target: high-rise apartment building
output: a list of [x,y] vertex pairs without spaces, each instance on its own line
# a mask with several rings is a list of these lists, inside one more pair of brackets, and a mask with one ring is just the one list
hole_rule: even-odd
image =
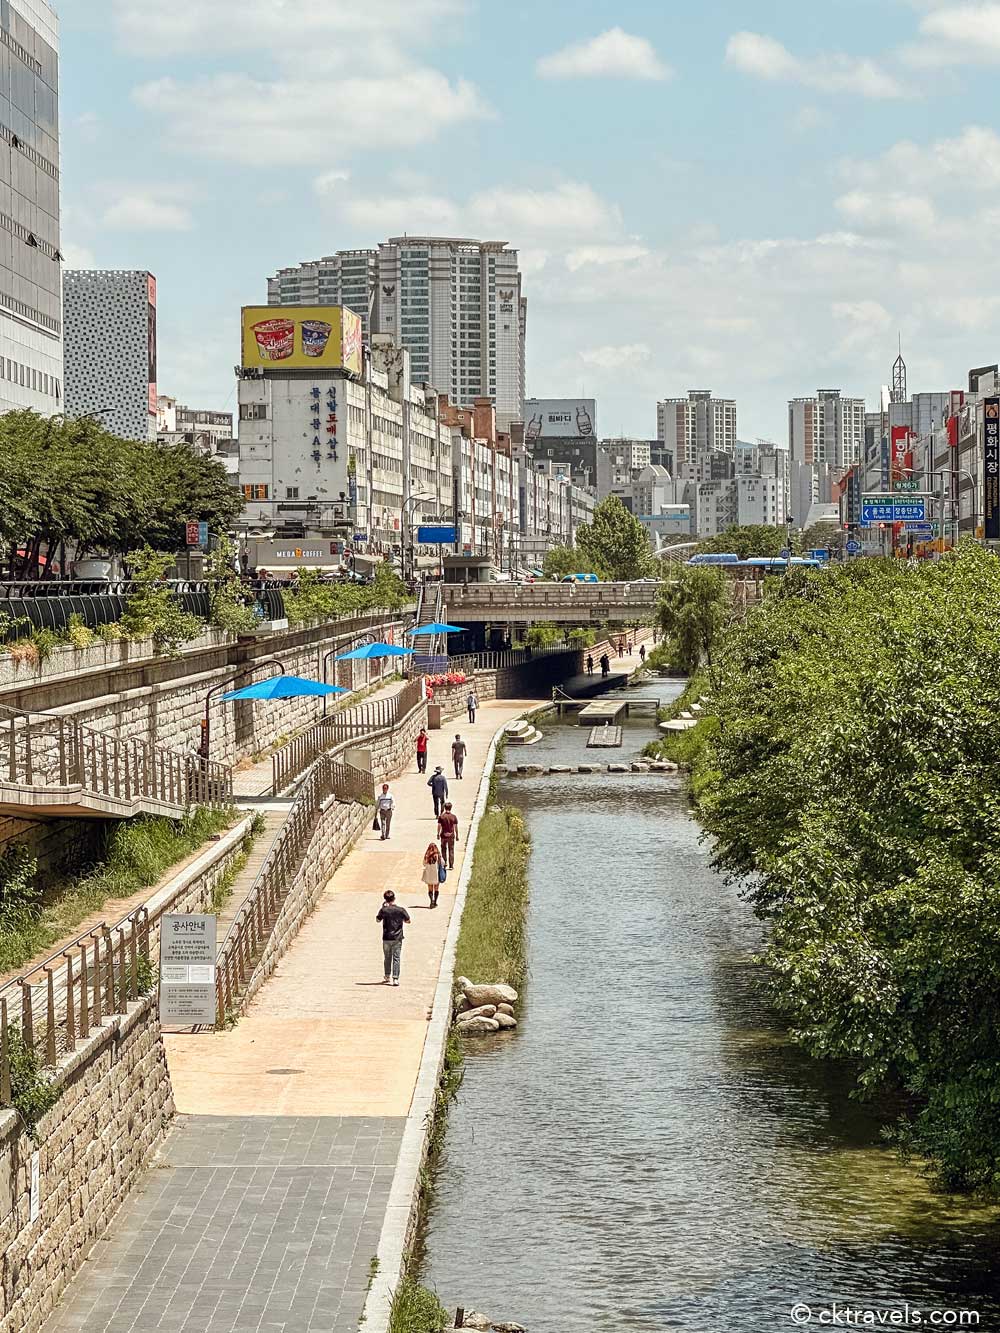
[[5,234],[0,256],[0,411],[29,408],[47,416],[63,410],[63,353],[62,342],[58,85],[58,18],[44,0],[2,0],[0,7],[0,158],[3,188],[0,222]]
[[323,259],[282,270],[268,281],[268,302],[274,305],[341,304],[362,316],[364,337],[384,333],[409,352],[413,380],[449,394],[456,403],[470,405],[475,397],[489,397],[496,407],[498,424],[504,430],[512,422],[524,419],[526,306],[516,252],[500,242],[455,238],[406,236],[390,238],[375,250],[340,251]]
[[714,399],[709,390],[691,390],[686,399],[679,398],[663,400],[657,403],[657,439],[673,449],[676,467],[686,464],[694,463],[698,454],[713,450],[719,450],[732,454],[735,450],[737,438],[737,413],[735,400]]
[[789,400],[789,454],[792,462],[844,471],[864,454],[866,412],[864,399],[843,397],[840,389],[820,389],[815,397]]
[[313,305],[328,305],[345,306],[361,317],[363,337],[367,340],[372,332],[372,313],[378,277],[377,253],[372,249],[340,251],[315,261],[302,263],[296,267],[282,269],[273,277],[268,279],[268,303],[272,305],[308,306]]
[[65,273],[63,300],[65,324],[65,411],[72,416],[91,415],[114,434],[129,440],[155,440],[157,433],[156,277],[146,271],[92,270],[70,270]]

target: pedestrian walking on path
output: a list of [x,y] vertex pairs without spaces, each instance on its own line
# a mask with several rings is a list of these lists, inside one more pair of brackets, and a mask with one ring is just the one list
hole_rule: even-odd
[[470,691],[467,700],[467,709],[470,724],[475,724],[476,718],[476,714],[479,704],[476,694],[474,689]]
[[600,659],[600,663],[602,678],[606,678],[609,674],[610,670],[610,660],[607,653],[604,653]]
[[453,812],[451,802],[446,802],[443,809],[438,818],[438,831],[441,847],[441,857],[448,869],[454,869],[454,861],[455,847],[458,835],[458,818]]
[[382,934],[384,965],[384,975],[383,984],[399,985],[401,953],[403,941],[403,925],[410,922],[410,918],[405,908],[395,904],[395,893],[391,890],[386,890],[383,895],[383,903],[375,919],[382,924]]
[[461,780],[463,777],[464,764],[467,751],[466,743],[462,739],[460,734],[456,734],[455,738],[452,744],[451,750],[454,767],[455,778]]
[[377,814],[381,835],[381,840],[389,840],[390,830],[394,806],[394,799],[390,792],[389,785],[384,783],[376,802]]
[[586,661],[586,666],[587,674],[590,675],[594,674],[594,660],[592,654],[588,654]]
[[646,658],[646,648],[644,643],[640,645],[639,654],[641,663],[644,663]]
[[428,846],[423,859],[423,870],[422,879],[427,888],[429,899],[429,905],[432,909],[437,906],[442,872],[444,868],[440,853],[436,844],[431,842]]
[[431,788],[434,805],[434,813],[436,817],[440,815],[448,795],[448,783],[440,764],[426,784]]
[[425,728],[421,728],[416,740],[416,746],[417,768],[418,773],[426,773],[429,737]]

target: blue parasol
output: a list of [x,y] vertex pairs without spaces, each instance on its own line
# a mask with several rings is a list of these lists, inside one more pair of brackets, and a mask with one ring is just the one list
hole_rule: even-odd
[[322,683],[309,679],[286,675],[279,675],[222,695],[221,701],[292,698],[297,697],[338,694],[348,692],[341,687]]
[[414,650],[376,642],[355,649],[339,656],[335,660],[339,661],[352,660],[363,660],[407,656],[412,655]]

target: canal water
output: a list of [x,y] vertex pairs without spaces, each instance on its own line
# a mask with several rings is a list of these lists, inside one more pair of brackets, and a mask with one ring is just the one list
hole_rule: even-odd
[[[909,1307],[921,1311],[978,1309],[981,1328],[1000,1329],[1000,1210],[933,1194],[916,1167],[904,1165],[879,1139],[883,1117],[851,1100],[849,1078],[804,1056],[788,1043],[767,1001],[763,976],[751,963],[761,930],[735,890],[713,871],[679,779],[652,775],[572,775],[507,779],[501,797],[524,810],[531,834],[530,976],[517,1032],[469,1046],[464,1083],[451,1115],[428,1235],[424,1279],[450,1308],[461,1305],[524,1324],[530,1333],[653,1333],[660,1330],[766,1332],[792,1326],[791,1307]],[[654,733],[650,716],[634,715],[619,751],[586,751],[587,729],[552,717],[540,723],[546,737],[527,751],[508,750],[508,761],[554,764],[634,758]],[[638,691],[676,698],[679,686],[663,681]]]

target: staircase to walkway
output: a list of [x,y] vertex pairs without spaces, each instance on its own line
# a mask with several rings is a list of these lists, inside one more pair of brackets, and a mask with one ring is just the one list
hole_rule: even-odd
[[[411,638],[410,645],[414,650],[412,665],[416,670],[429,673],[448,670],[447,649],[445,635],[418,635]],[[417,609],[416,625],[441,622],[444,618],[443,583],[438,582],[421,586]]]
[[144,813],[179,818],[189,806],[226,804],[232,797],[231,769],[137,739],[122,739],[59,715],[0,707],[0,814],[36,819],[64,817],[77,818],[121,819]]

